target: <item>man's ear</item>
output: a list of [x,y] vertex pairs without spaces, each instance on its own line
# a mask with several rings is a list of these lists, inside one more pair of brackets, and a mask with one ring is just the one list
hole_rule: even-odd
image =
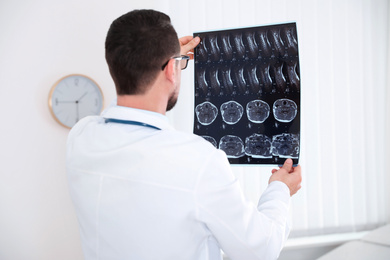
[[167,79],[173,83],[175,83],[176,79],[176,66],[175,62],[177,62],[173,59],[170,59],[167,65],[164,70],[165,76]]

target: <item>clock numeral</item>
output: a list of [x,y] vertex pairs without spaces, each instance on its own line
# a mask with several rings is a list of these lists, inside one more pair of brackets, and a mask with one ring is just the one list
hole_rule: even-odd
[[79,79],[77,77],[74,81],[75,86],[78,86],[79,82]]
[[55,98],[55,105],[58,106],[58,102],[59,104],[58,99],[58,98]]

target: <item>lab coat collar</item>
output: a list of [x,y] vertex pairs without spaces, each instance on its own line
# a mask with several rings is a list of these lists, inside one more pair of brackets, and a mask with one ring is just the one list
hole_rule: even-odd
[[162,130],[174,129],[169,123],[169,121],[166,116],[156,112],[128,107],[115,105],[108,108],[101,113],[102,118],[111,118],[123,120],[130,120],[148,124],[159,128]]

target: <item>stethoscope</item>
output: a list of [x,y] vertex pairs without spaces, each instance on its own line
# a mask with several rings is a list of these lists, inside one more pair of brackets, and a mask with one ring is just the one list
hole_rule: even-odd
[[145,123],[137,121],[127,120],[123,120],[111,118],[103,118],[105,119],[105,123],[115,123],[122,124],[133,125],[146,127],[158,130],[160,130],[162,129],[155,126]]

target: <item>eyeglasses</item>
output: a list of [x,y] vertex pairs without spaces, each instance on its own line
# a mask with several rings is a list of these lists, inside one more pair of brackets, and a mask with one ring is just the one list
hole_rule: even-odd
[[180,61],[181,69],[182,70],[186,69],[186,68],[188,64],[188,60],[189,62],[190,57],[186,55],[180,55],[182,56],[173,57],[168,60],[164,65],[163,64],[161,68],[163,71],[171,59],[174,59]]

